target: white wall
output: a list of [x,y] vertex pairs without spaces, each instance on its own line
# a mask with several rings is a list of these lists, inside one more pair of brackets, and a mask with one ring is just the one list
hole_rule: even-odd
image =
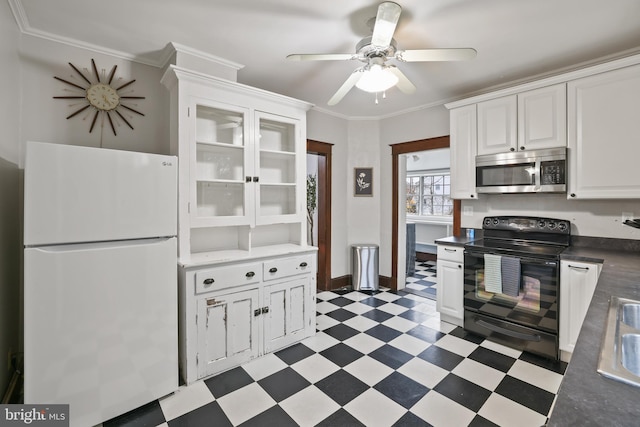
[[20,270],[21,251],[20,224],[20,190],[21,175],[18,167],[19,157],[20,90],[21,82],[18,48],[20,34],[7,2],[0,2],[0,77],[0,93],[3,99],[0,103],[0,173],[0,392],[4,392],[9,381],[10,371],[6,369],[8,351],[17,352],[19,347]]
[[[21,43],[21,72],[24,79],[21,111],[22,125],[21,144],[29,140],[98,147],[108,148],[164,154],[169,154],[169,144],[168,121],[169,115],[168,92],[160,83],[161,69],[39,38],[25,35]],[[66,90],[69,86],[54,79],[54,75],[70,81],[82,81],[67,63],[71,63],[81,70],[86,68],[91,72],[91,59],[95,60],[98,70],[105,69],[107,73],[117,64],[116,78],[123,77],[123,83],[135,78],[137,80],[129,87],[135,91],[134,96],[146,96],[144,100],[136,101],[137,109],[146,115],[131,114],[131,118],[126,116],[133,126],[133,131],[124,124],[115,128],[118,135],[114,136],[107,121],[102,129],[97,123],[92,133],[88,133],[92,117],[82,113],[68,120],[65,118],[79,107],[69,107],[74,101],[53,99],[53,96],[69,94]]]
[[350,273],[350,262],[344,255],[348,240],[347,231],[349,227],[346,220],[347,206],[347,195],[345,187],[348,180],[347,151],[348,121],[316,110],[310,110],[307,115],[307,138],[318,141],[333,144],[331,160],[332,164],[332,196],[331,205],[332,229],[331,238],[332,242],[331,255],[331,278],[341,277]]
[[[481,228],[483,217],[490,215],[511,215],[538,216],[570,220],[572,224],[572,235],[601,237],[632,239],[640,239],[640,230],[621,224],[621,212],[629,212],[640,218],[640,203],[636,200],[567,200],[566,195],[546,194],[540,195],[526,194],[524,195],[480,195],[478,200],[462,202],[463,214],[461,218],[461,226],[471,228]],[[473,210],[473,216],[464,215],[464,210],[470,206]]]

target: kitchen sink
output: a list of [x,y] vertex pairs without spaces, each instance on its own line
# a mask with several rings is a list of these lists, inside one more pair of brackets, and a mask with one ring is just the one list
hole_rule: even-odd
[[640,387],[640,301],[627,299],[613,296],[611,300],[608,313],[605,333],[602,341],[598,368],[598,372],[609,378]]
[[624,303],[622,306],[622,322],[627,325],[631,327],[636,329],[640,329],[640,303]]

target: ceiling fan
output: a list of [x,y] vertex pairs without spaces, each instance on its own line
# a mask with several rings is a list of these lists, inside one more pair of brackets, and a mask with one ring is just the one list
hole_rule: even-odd
[[294,61],[323,60],[358,60],[366,63],[353,72],[328,102],[328,105],[336,105],[355,86],[364,91],[380,93],[396,85],[403,93],[410,94],[417,89],[402,72],[394,65],[387,64],[387,60],[394,59],[403,62],[445,61],[469,60],[475,58],[477,51],[472,48],[398,50],[393,36],[401,13],[401,6],[394,2],[384,2],[379,5],[373,28],[372,35],[361,40],[356,46],[356,53],[320,54],[288,54],[287,59]]

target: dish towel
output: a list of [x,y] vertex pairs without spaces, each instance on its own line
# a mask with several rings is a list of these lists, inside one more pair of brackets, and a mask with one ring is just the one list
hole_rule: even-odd
[[488,254],[484,254],[484,280],[485,292],[502,293],[502,284],[501,261],[502,257],[500,255]]
[[507,256],[501,258],[501,268],[502,290],[503,293],[508,296],[517,297],[519,294],[521,271],[520,259],[515,257],[505,257]]

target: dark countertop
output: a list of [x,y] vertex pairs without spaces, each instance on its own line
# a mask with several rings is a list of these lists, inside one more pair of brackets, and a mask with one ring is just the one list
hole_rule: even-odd
[[549,427],[583,426],[640,426],[640,387],[636,387],[606,378],[597,373],[597,368],[603,331],[604,331],[611,295],[640,300],[640,251],[634,243],[627,240],[616,241],[613,245],[602,244],[599,239],[596,243],[599,247],[573,246],[561,254],[561,259],[589,262],[604,262],[601,274],[579,336],[570,362],[559,390],[556,402],[548,424]]
[[447,237],[435,240],[436,245],[437,244],[453,246],[459,246],[461,247],[470,242],[477,239],[477,237],[471,238],[464,236],[462,237],[452,236]]

